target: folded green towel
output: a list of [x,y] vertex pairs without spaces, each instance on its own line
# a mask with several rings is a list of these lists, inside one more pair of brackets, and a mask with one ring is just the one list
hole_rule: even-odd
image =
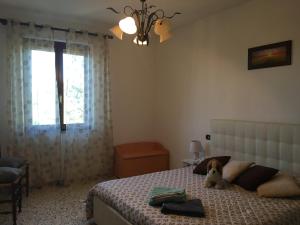
[[158,199],[150,199],[149,201],[149,205],[152,206],[160,206],[164,203],[182,203],[186,202],[186,195],[182,196],[177,196],[169,197]]
[[172,202],[181,203],[186,201],[186,194],[185,189],[178,188],[158,187],[154,187],[150,192],[149,197],[150,195],[149,205],[154,206],[159,206],[163,204],[163,203]]
[[172,194],[185,194],[185,189],[179,188],[160,187],[155,187],[151,190],[150,195],[150,197],[161,196],[161,195]]

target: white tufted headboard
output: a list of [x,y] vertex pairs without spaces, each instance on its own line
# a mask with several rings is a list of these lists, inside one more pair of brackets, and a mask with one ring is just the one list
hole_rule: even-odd
[[300,175],[300,125],[274,123],[254,122],[245,121],[223,120],[215,119],[211,121],[211,140],[210,149],[211,155],[230,155],[233,159],[240,160],[252,161],[258,164],[273,167],[298,176]]

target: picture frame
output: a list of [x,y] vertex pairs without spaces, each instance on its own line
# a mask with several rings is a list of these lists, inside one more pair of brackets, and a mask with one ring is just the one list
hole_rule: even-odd
[[249,70],[274,67],[280,66],[291,65],[292,63],[292,42],[293,41],[289,40],[288,41],[280,42],[272,44],[260,46],[248,49],[248,70]]

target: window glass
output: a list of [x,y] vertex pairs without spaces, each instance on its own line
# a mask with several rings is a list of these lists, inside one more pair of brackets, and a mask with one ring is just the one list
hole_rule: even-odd
[[64,85],[64,124],[79,124],[84,123],[84,94],[85,90],[84,79],[84,56],[80,55],[63,54],[63,63]]
[[33,125],[54,125],[56,122],[56,107],[55,103],[56,93],[56,87],[55,64],[55,53],[53,52],[33,50],[31,51],[32,61],[32,122]]

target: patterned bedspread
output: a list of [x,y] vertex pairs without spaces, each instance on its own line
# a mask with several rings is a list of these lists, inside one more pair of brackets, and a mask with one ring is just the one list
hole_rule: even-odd
[[[87,218],[93,217],[93,197],[96,196],[120,213],[126,219],[134,225],[300,225],[300,199],[271,199],[258,197],[255,192],[248,192],[237,186],[233,185],[224,190],[208,189],[203,187],[204,176],[193,174],[191,166],[184,168],[123,179],[109,181],[98,184],[89,191],[87,202]],[[160,209],[152,207],[147,204],[148,192],[155,186],[161,186],[185,188],[189,198],[198,198],[202,200],[206,216],[203,218],[195,218],[172,215],[164,215],[160,213]]]

